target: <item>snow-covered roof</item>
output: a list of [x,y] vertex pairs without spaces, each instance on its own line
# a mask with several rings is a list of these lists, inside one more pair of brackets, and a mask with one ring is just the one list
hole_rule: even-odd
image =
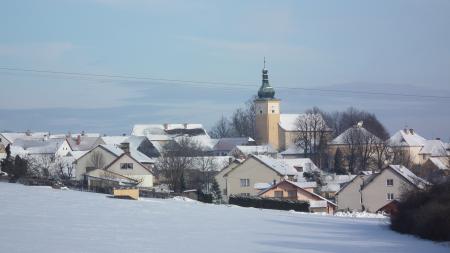
[[[348,137],[349,139],[352,134],[358,134],[358,136],[373,136],[374,139],[378,141],[382,141],[381,140],[363,127],[359,126],[354,126],[349,128],[339,135],[329,143],[331,144],[338,145],[342,145],[349,144],[348,141]],[[366,138],[362,138],[363,141]],[[353,132],[353,131],[357,131],[358,132]]]
[[237,146],[241,145],[245,145],[249,143],[250,142],[254,142],[254,140],[252,138],[248,137],[238,137],[236,138],[222,138],[218,139],[217,143],[215,144],[214,149],[216,151],[225,151],[229,152],[230,151]]
[[285,163],[297,170],[296,168],[302,168],[302,171],[305,172],[320,171],[320,170],[313,162],[310,158],[297,158],[293,159],[282,159]]
[[[101,141],[100,137],[76,136],[78,137],[74,138],[68,138],[66,139],[72,151],[87,151],[93,149],[98,143],[100,139]],[[79,144],[78,142],[79,140]]]
[[338,192],[341,188],[341,184],[335,183],[329,183],[325,185],[324,185],[320,188],[322,192]]
[[280,153],[282,155],[303,155],[304,153],[304,149],[294,144],[290,144],[287,149]]
[[22,138],[18,138],[20,139],[16,139],[12,146],[15,147],[20,147],[23,149],[24,153],[31,154],[55,154],[59,147],[64,143],[65,139],[55,139],[57,138],[49,139],[38,139]]
[[390,168],[398,173],[406,179],[407,181],[421,189],[425,187],[426,185],[430,185],[430,183],[425,180],[424,179],[417,176],[403,165],[389,165],[389,169]]
[[392,136],[390,138],[388,141],[390,146],[394,146],[401,147],[399,146],[412,147],[419,147],[423,146],[426,140],[426,139],[418,134],[412,129],[403,129],[398,131]]
[[[136,149],[134,149],[130,147],[130,155],[139,162],[142,163],[155,163],[155,160],[147,156]],[[103,145],[99,145],[102,147],[114,154],[114,155],[119,156],[123,154],[124,152],[123,150],[116,145],[110,145],[112,144],[106,145],[108,144],[101,144]]]
[[168,134],[168,132],[175,130],[191,130],[198,129],[202,130],[206,133],[204,129],[202,124],[194,124],[187,123],[183,124],[138,124],[134,125],[132,132],[132,135],[141,136],[156,135],[156,136],[160,135],[164,135]]
[[292,182],[299,187],[304,189],[307,188],[315,188],[317,187],[317,183],[314,181],[310,182]]
[[191,141],[199,145],[203,150],[207,151],[212,150],[214,146],[217,142],[217,139],[213,139],[209,137],[211,136],[204,134],[206,135],[187,136],[178,136],[173,139],[178,142],[184,138],[188,138]]
[[429,159],[438,169],[443,170],[449,170],[450,168],[449,169],[448,159],[450,159],[450,158],[446,158],[430,157]]
[[67,134],[50,134],[49,138],[76,138],[78,136],[95,137],[99,137],[102,135],[98,133],[86,133],[82,132],[84,133],[79,133],[71,134],[73,133]]
[[101,138],[105,144],[112,145],[118,145],[124,142],[129,136],[103,136]]
[[323,182],[327,183],[331,183],[340,184],[346,183],[352,180],[357,176],[355,175],[340,175],[332,174],[328,174],[322,177]]
[[243,154],[247,156],[253,154],[253,155],[268,154],[275,154],[278,152],[270,145],[255,145],[253,146],[239,145],[234,148],[239,151]]
[[306,192],[307,192],[312,195],[322,200],[335,206],[336,206],[336,204],[329,200],[313,192],[308,191],[304,189],[297,184],[297,182],[295,182],[288,180],[285,179],[273,185],[271,185],[271,187],[264,190],[257,194],[260,196],[271,189],[276,187],[282,183],[286,182],[302,189]]
[[3,137],[11,143],[14,143],[16,139],[42,139],[49,136],[49,133],[47,132],[3,132],[1,133],[0,133]]
[[298,171],[292,166],[291,166],[284,161],[288,159],[275,159],[268,156],[260,155],[252,155],[252,156],[261,162],[277,172],[282,175],[297,175]]
[[286,131],[297,131],[298,129],[297,123],[298,119],[302,114],[280,114],[280,119],[279,126]]
[[447,156],[450,155],[448,151],[446,149],[446,145],[440,140],[426,140],[423,147],[420,151],[419,154],[426,154],[435,157]]
[[79,159],[82,156],[88,152],[90,151],[69,151],[68,155],[66,156],[70,156],[74,157],[75,160]]
[[[299,121],[307,122],[307,128],[312,128],[313,125],[317,125],[318,122],[327,129],[328,129],[324,120],[321,114],[304,113],[302,114],[280,114],[280,120],[279,125],[283,130],[288,131],[299,131]],[[310,130],[308,129],[301,129],[302,131],[306,130]]]
[[204,168],[209,162],[211,166],[212,165],[210,169],[214,170],[215,171],[219,171],[223,169],[225,167],[229,165],[230,160],[232,160],[232,156],[206,156],[202,157],[194,157],[193,160],[193,164],[194,168],[199,170],[204,169],[206,168]]

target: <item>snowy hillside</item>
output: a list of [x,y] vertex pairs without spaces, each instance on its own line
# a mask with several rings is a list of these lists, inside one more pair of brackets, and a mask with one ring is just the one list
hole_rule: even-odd
[[409,236],[397,234],[388,229],[386,219],[363,219],[325,216],[269,210],[209,205],[191,201],[146,199],[138,201],[111,199],[101,194],[56,190],[44,187],[29,187],[16,184],[0,183],[0,252],[56,252],[60,253],[79,252],[227,252],[399,252],[428,252],[449,252],[450,248]]

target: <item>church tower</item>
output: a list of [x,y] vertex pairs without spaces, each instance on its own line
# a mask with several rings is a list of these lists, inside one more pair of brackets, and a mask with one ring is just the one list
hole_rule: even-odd
[[270,85],[268,77],[268,71],[265,65],[265,58],[264,60],[264,67],[262,71],[262,84],[258,92],[258,96],[255,100],[256,120],[255,124],[256,136],[256,141],[258,145],[270,144],[274,149],[279,150],[279,142],[278,125],[280,121],[280,100],[275,98],[275,92],[272,86]]

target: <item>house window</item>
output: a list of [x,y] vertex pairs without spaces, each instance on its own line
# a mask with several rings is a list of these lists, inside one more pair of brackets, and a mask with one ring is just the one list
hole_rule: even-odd
[[272,113],[275,113],[275,110],[272,110]]
[[250,193],[241,193],[241,196],[249,197],[250,195]]
[[263,114],[263,112],[264,111],[260,110],[260,114]]
[[303,167],[301,166],[294,166],[294,167],[297,171],[298,172],[303,172]]
[[297,196],[297,191],[295,190],[290,190],[292,191],[288,191],[288,197],[291,198],[296,198]]
[[283,191],[275,191],[274,194],[275,198],[283,198]]
[[387,193],[387,200],[394,200],[394,193]]
[[91,171],[95,170],[95,167],[90,167],[92,166],[84,168],[86,169],[86,173],[87,173]]
[[133,168],[133,163],[120,163],[120,169],[125,170],[132,170]]
[[388,186],[393,186],[394,184],[393,179],[387,179],[386,184]]
[[240,179],[240,183],[241,187],[248,187],[250,186],[250,182],[249,179]]

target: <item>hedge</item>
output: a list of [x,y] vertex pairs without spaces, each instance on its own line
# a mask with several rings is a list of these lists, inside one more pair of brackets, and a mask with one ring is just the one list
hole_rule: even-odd
[[240,206],[245,207],[250,207],[266,209],[287,210],[294,210],[300,212],[309,212],[309,203],[305,201],[291,200],[287,200],[270,198],[252,197],[236,195],[231,195],[228,202],[231,204]]
[[450,241],[450,180],[448,182],[432,186],[431,188],[424,191],[416,191],[410,192],[402,198],[398,204],[398,210],[395,214],[391,216],[391,228],[396,231],[402,233],[406,233],[416,235],[422,238],[438,241]]

